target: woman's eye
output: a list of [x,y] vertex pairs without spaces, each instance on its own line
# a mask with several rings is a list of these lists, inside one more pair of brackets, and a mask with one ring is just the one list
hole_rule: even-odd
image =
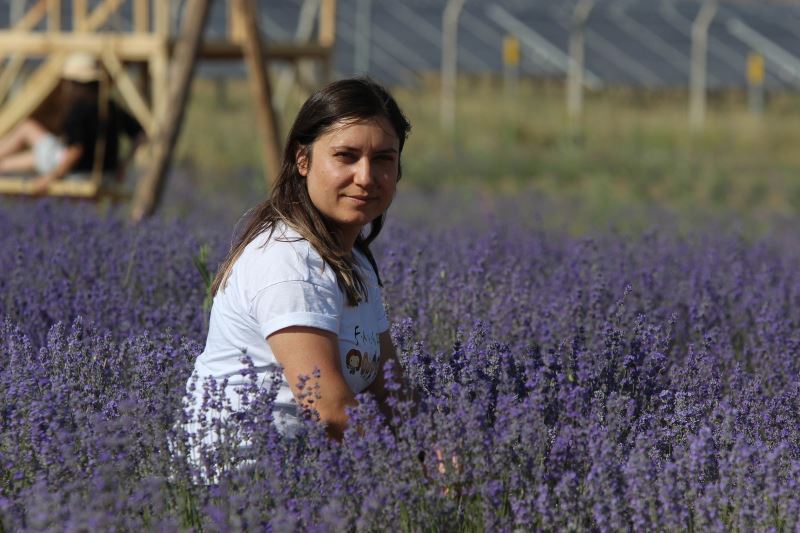
[[354,154],[353,154],[349,152],[337,152],[333,155],[338,159],[345,160],[352,160],[355,158]]

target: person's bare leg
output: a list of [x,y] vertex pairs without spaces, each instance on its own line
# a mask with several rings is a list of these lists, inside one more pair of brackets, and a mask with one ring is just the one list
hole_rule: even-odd
[[0,139],[0,160],[4,159],[13,154],[22,150],[26,147],[32,148],[38,140],[49,132],[37,121],[33,119],[26,119],[16,127],[7,135]]
[[14,154],[0,160],[0,173],[28,172],[32,172],[36,171],[36,165],[35,156],[33,150],[28,150]]

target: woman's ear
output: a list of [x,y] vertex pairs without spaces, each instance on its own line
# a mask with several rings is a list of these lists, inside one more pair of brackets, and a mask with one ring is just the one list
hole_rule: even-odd
[[307,178],[308,170],[308,148],[300,145],[298,145],[295,151],[295,161],[299,174]]

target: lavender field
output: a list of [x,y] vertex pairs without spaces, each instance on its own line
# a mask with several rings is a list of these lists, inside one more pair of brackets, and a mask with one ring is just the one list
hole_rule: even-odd
[[[199,464],[186,458],[193,439],[182,430],[184,386],[206,335],[204,271],[213,271],[230,242],[232,226],[208,215],[175,222],[154,219],[135,227],[77,203],[31,202],[1,205],[0,216],[0,530],[287,530],[336,531],[693,530],[800,531],[800,236],[780,231],[745,237],[722,223],[680,234],[664,223],[634,234],[600,230],[581,238],[532,222],[521,223],[504,208],[449,218],[443,207],[423,222],[408,203],[394,210],[376,249],[395,341],[407,376],[422,399],[418,413],[400,402],[394,424],[384,423],[370,399],[363,396],[343,445],[330,443],[312,420],[295,440],[282,440],[270,424],[271,388],[251,391],[249,414],[203,429],[235,444],[243,434],[253,446],[224,445],[207,451]],[[219,402],[218,384],[209,383],[207,402]]]

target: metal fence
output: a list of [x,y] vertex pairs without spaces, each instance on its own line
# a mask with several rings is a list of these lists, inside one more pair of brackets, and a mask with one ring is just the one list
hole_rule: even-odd
[[[585,22],[585,81],[595,85],[628,85],[642,87],[684,87],[690,84],[692,29],[704,2],[695,0],[596,0]],[[340,77],[365,72],[389,84],[413,84],[425,73],[438,72],[442,65],[442,31],[446,0],[338,0],[335,69]],[[458,18],[458,71],[468,73],[503,73],[503,40],[512,35],[520,42],[520,76],[548,78],[566,77],[570,65],[569,40],[577,0],[466,0]],[[747,85],[746,68],[748,56],[755,51],[764,57],[766,89],[800,89],[800,3],[753,1],[720,1],[708,29],[707,84],[709,88],[742,87]],[[262,2],[263,27],[270,38],[281,40],[296,38],[303,6],[316,0],[271,0]]]
[[[692,29],[704,3],[700,0],[594,0],[584,28],[585,51],[584,78],[588,85],[625,85],[641,87],[684,87],[690,84]],[[338,0],[337,5],[337,35],[334,72],[341,77],[365,72],[388,84],[414,84],[424,74],[441,71],[443,14],[449,0]],[[570,64],[569,38],[579,0],[464,0],[457,21],[457,67],[459,72],[503,74],[503,44],[510,35],[519,41],[520,51],[519,76],[539,78],[566,78]],[[708,28],[707,81],[708,88],[745,87],[747,56],[755,51],[764,57],[765,74],[764,85],[769,90],[800,89],[800,1],[720,0]],[[262,27],[269,41],[304,40],[311,35],[318,0],[259,0]],[[35,0],[0,0],[0,27],[8,27],[12,19]],[[207,34],[223,33],[227,15],[221,1],[212,10]],[[170,0],[173,9],[180,13],[185,2],[178,0]],[[118,17],[126,17],[124,5]],[[101,0],[87,0],[89,4],[98,4]]]

